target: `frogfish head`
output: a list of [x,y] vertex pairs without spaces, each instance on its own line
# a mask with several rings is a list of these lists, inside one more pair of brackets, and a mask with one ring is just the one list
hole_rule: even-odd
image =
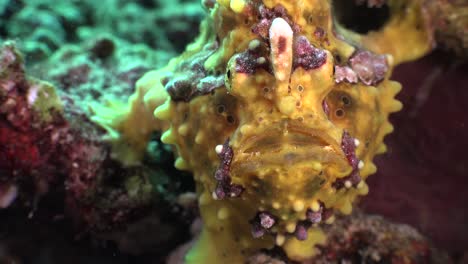
[[[154,112],[162,119],[170,122],[170,127],[162,137],[163,142],[173,144],[179,157],[175,167],[192,171],[196,182],[201,214],[212,240],[221,241],[220,236],[226,238],[226,247],[230,250],[239,243],[246,249],[271,247],[273,237],[278,247],[289,241],[306,240],[317,225],[333,222],[333,213],[350,214],[355,199],[368,193],[366,178],[377,171],[372,161],[375,155],[387,151],[382,139],[394,129],[388,121],[389,114],[401,110],[402,104],[394,98],[401,88],[400,84],[389,79],[395,64],[418,57],[427,51],[430,44],[425,31],[419,31],[416,24],[422,20],[416,1],[388,1],[389,19],[381,28],[369,33],[354,32],[342,26],[338,14],[346,1],[304,1],[268,0],[234,1],[218,1],[207,6],[211,13],[202,26],[202,34],[178,59],[171,61],[164,74],[170,73],[160,81],[171,97]],[[392,39],[403,31],[414,40],[413,50],[403,48]]]

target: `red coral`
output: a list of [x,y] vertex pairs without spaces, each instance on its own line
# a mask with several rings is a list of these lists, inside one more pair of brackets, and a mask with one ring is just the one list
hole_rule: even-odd
[[[50,121],[44,121],[44,113],[36,112],[28,100],[28,92],[32,89],[40,89],[48,84],[27,80],[25,73],[22,58],[13,43],[7,43],[0,51],[0,172],[0,182],[19,184],[21,193],[21,186],[33,186],[34,193],[28,193],[25,197],[36,197],[49,191],[51,185],[56,184],[67,179],[67,185],[72,195],[81,196],[84,191],[93,187],[95,175],[107,153],[97,142],[97,136],[93,137],[82,128],[72,128],[61,112],[56,109],[50,108],[46,114],[52,117]],[[77,118],[74,122],[80,122]]]

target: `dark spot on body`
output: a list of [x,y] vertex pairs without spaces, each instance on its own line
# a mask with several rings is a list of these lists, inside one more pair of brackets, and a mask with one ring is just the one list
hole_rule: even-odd
[[223,105],[219,105],[218,104],[217,109],[218,114],[220,114],[224,112],[225,110],[225,106]]
[[278,41],[278,50],[279,54],[285,53],[284,52],[286,49],[286,41],[287,41],[285,37],[280,37]]
[[342,103],[346,106],[349,106],[351,104],[351,100],[350,99],[347,95],[343,95],[341,98]]
[[337,64],[341,64],[343,60],[342,59],[340,55],[336,52],[333,53],[335,61]]
[[335,112],[335,116],[339,118],[343,118],[345,115],[345,114],[344,110],[340,108],[341,109],[337,109]]

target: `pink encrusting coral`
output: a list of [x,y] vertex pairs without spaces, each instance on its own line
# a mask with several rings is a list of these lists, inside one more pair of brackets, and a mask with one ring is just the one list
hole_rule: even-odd
[[[159,168],[160,164],[173,161],[157,161],[153,164],[126,167],[111,158],[109,144],[103,140],[103,130],[92,123],[68,93],[59,98],[54,87],[48,83],[31,78],[26,74],[22,57],[13,42],[7,42],[0,49],[0,209],[8,215],[16,210],[28,210],[31,218],[46,218],[47,225],[55,221],[72,224],[66,227],[74,232],[74,236],[81,238],[90,237],[99,241],[114,241],[122,252],[140,253],[154,247],[164,251],[186,237],[187,222],[193,219],[197,209],[177,205],[176,197],[180,190],[179,183],[176,176],[170,184],[167,179],[167,172]],[[157,233],[148,237],[148,232]],[[160,155],[171,155],[161,151]],[[68,78],[77,77],[69,74]]]
[[[59,190],[65,190],[66,199],[69,206],[81,211],[73,214],[89,226],[99,225],[89,221],[91,214],[97,214],[97,210],[91,210],[94,206],[86,205],[86,200],[94,200],[93,195],[98,185],[104,162],[108,157],[107,147],[102,144],[99,133],[84,116],[69,110],[65,113],[60,99],[56,96],[54,87],[47,83],[27,77],[24,69],[22,57],[12,42],[8,42],[0,50],[0,181],[0,194],[1,208],[9,207],[17,197],[27,204],[31,201],[34,207],[40,197]],[[121,215],[121,211],[115,213]]]
[[[0,169],[0,183],[3,189],[10,189],[6,187],[26,182],[34,187],[38,195],[46,192],[50,183],[55,181],[57,175],[48,163],[56,151],[58,141],[63,135],[64,120],[59,118],[58,111],[60,111],[58,105],[47,109],[47,113],[39,113],[38,108],[34,109],[34,103],[38,102],[38,93],[46,94],[52,90],[48,84],[26,79],[22,58],[13,43],[7,43],[0,51]],[[10,192],[2,192],[6,194]]]

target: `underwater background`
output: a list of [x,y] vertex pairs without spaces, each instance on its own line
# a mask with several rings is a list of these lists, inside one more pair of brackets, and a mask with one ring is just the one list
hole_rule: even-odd
[[[20,90],[13,96],[0,93],[0,263],[116,263],[165,263],[169,255],[179,264],[176,250],[195,237],[201,227],[195,192],[195,184],[189,173],[174,169],[173,148],[160,142],[161,132],[153,133],[140,163],[124,164],[113,157],[106,129],[96,124],[92,118],[103,104],[121,107],[134,92],[137,80],[150,70],[161,68],[172,58],[183,52],[199,33],[199,25],[207,12],[198,0],[100,0],[0,0],[0,84],[4,89],[13,82]],[[468,97],[468,4],[464,1],[454,1],[459,10],[455,33],[448,27],[438,31],[436,49],[421,59],[395,67],[392,79],[401,83],[404,89],[396,96],[404,105],[403,110],[389,116],[395,131],[386,137],[387,153],[376,158],[377,172],[368,179],[369,194],[360,199],[357,212],[350,217],[359,224],[365,215],[378,215],[384,217],[365,221],[379,221],[379,227],[369,232],[399,232],[417,239],[434,258],[411,263],[468,263],[468,116],[466,112]],[[334,249],[342,262],[316,262],[321,263],[398,263],[384,258],[371,260],[362,256],[363,248],[376,251],[385,250],[372,248],[373,239],[362,237],[362,242]],[[39,122],[26,105],[32,100],[39,103],[34,106],[44,120]],[[337,238],[349,228],[347,220],[340,220],[344,227],[332,231]],[[379,23],[372,16],[354,26],[361,29],[363,24]],[[250,263],[286,263],[279,260],[259,260]],[[353,28],[352,22],[343,22]],[[37,89],[25,92],[20,89]]]

